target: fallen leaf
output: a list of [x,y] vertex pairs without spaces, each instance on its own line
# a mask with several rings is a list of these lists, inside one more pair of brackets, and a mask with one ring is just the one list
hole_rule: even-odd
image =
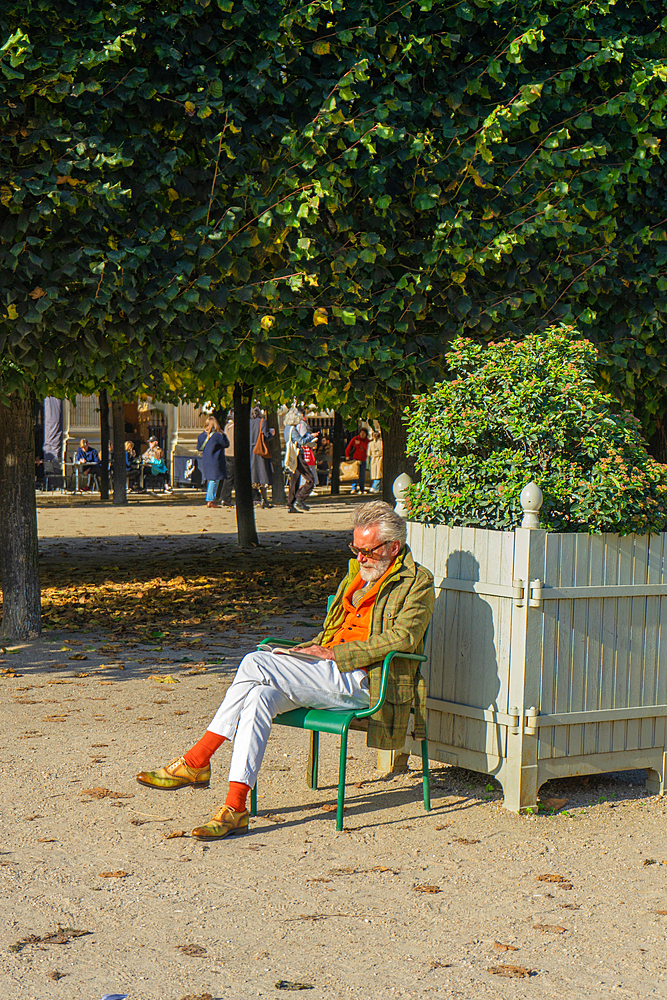
[[341,868],[334,868],[328,871],[327,875],[336,876],[342,876],[356,873],[357,868],[349,867],[343,867]]
[[277,814],[271,813],[267,813],[264,818],[270,822],[278,824],[285,822],[285,818]]
[[100,787],[96,787],[91,789],[81,791],[80,795],[88,795],[96,799],[110,798],[113,799],[129,798],[134,797],[134,793],[123,793],[110,790]]
[[276,989],[285,990],[307,990],[316,988],[312,985],[298,982],[281,980],[275,983]]
[[183,954],[192,957],[204,957],[207,953],[207,949],[202,946],[194,944],[189,944],[185,945],[177,946],[177,949]]
[[487,971],[492,974],[510,978],[523,978],[531,976],[535,974],[534,970],[529,969],[518,965],[498,965],[487,968]]
[[520,950],[515,946],[504,944],[494,940],[493,945],[493,949],[501,951],[515,951]]
[[559,925],[539,924],[535,924],[532,928],[546,933],[552,933],[561,934],[566,932],[566,928]]
[[413,885],[413,891],[424,893],[438,893],[442,891],[440,887],[435,885]]
[[568,903],[566,904],[560,904],[560,907],[563,908],[573,910],[577,910],[580,908],[580,904],[572,903]]
[[37,944],[67,944],[71,939],[89,935],[93,932],[74,929],[75,928],[63,928],[59,926],[56,931],[42,936],[32,934],[9,946],[8,951],[15,953],[20,952],[26,945]]
[[540,804],[555,811],[562,809],[568,802],[568,798],[549,798],[540,800]]
[[56,838],[37,838],[36,842],[41,843],[52,843],[56,842]]
[[542,881],[553,883],[564,883],[569,882],[567,878],[561,875],[557,874],[544,874],[536,876],[537,880]]
[[47,973],[48,978],[54,981],[57,981],[65,977],[66,974],[60,972],[56,970],[52,970]]
[[154,675],[149,675],[147,679],[160,683],[176,684],[180,682],[171,675],[156,675],[152,674]]
[[445,963],[435,960],[430,963],[429,969],[433,970],[437,968],[451,968],[453,963],[445,962]]
[[166,835],[164,839],[167,840],[185,837],[186,835],[185,831],[175,831]]
[[107,872],[99,873],[99,877],[106,878],[121,878],[128,877],[129,873],[123,870],[116,871],[111,871]]
[[315,877],[313,878],[309,878],[305,881],[310,882],[328,883],[332,882],[332,878]]
[[658,863],[657,860],[653,859],[644,859],[642,863],[643,866],[648,866],[653,865]]
[[145,824],[151,822],[151,821],[147,819],[142,819],[136,818],[130,820],[130,824],[137,827]]
[[453,838],[452,843],[458,843],[463,845],[468,846],[480,843],[479,839],[455,838]]
[[656,909],[655,914],[660,915],[667,916],[667,910],[657,910]]
[[88,659],[88,655],[81,653],[74,653],[68,657],[68,660],[75,660],[79,661]]

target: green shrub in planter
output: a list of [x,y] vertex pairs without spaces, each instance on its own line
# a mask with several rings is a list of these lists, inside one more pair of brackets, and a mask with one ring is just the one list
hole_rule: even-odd
[[619,409],[612,398],[597,387],[594,375],[599,362],[596,349],[574,329],[560,326],[520,340],[485,345],[462,337],[454,341],[446,358],[452,377],[414,400],[407,412],[409,454],[414,455],[422,480],[410,488],[406,502],[411,520],[510,530],[522,521],[519,497],[524,486],[533,479],[545,494],[540,522],[547,530],[634,533],[660,532],[667,529],[667,468],[649,457],[636,417]]

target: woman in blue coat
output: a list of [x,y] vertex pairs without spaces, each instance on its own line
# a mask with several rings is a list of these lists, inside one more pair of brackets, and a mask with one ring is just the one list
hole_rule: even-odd
[[207,507],[219,507],[223,506],[216,500],[219,485],[226,477],[225,449],[230,445],[228,437],[222,430],[215,416],[208,416],[205,422],[204,430],[200,435],[197,442],[197,448],[202,457],[201,466],[203,478],[208,481],[206,499]]

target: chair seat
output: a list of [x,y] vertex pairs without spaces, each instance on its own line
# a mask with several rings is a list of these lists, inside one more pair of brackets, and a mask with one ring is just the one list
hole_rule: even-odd
[[355,720],[355,711],[338,711],[322,709],[298,708],[275,716],[274,723],[291,727],[340,735],[349,725],[351,720]]

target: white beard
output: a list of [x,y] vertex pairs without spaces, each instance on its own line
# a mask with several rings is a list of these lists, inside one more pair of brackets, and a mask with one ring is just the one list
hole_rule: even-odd
[[359,566],[359,570],[361,578],[365,583],[372,583],[378,580],[387,570],[393,561],[392,557],[387,557],[377,560],[373,563],[367,563]]

